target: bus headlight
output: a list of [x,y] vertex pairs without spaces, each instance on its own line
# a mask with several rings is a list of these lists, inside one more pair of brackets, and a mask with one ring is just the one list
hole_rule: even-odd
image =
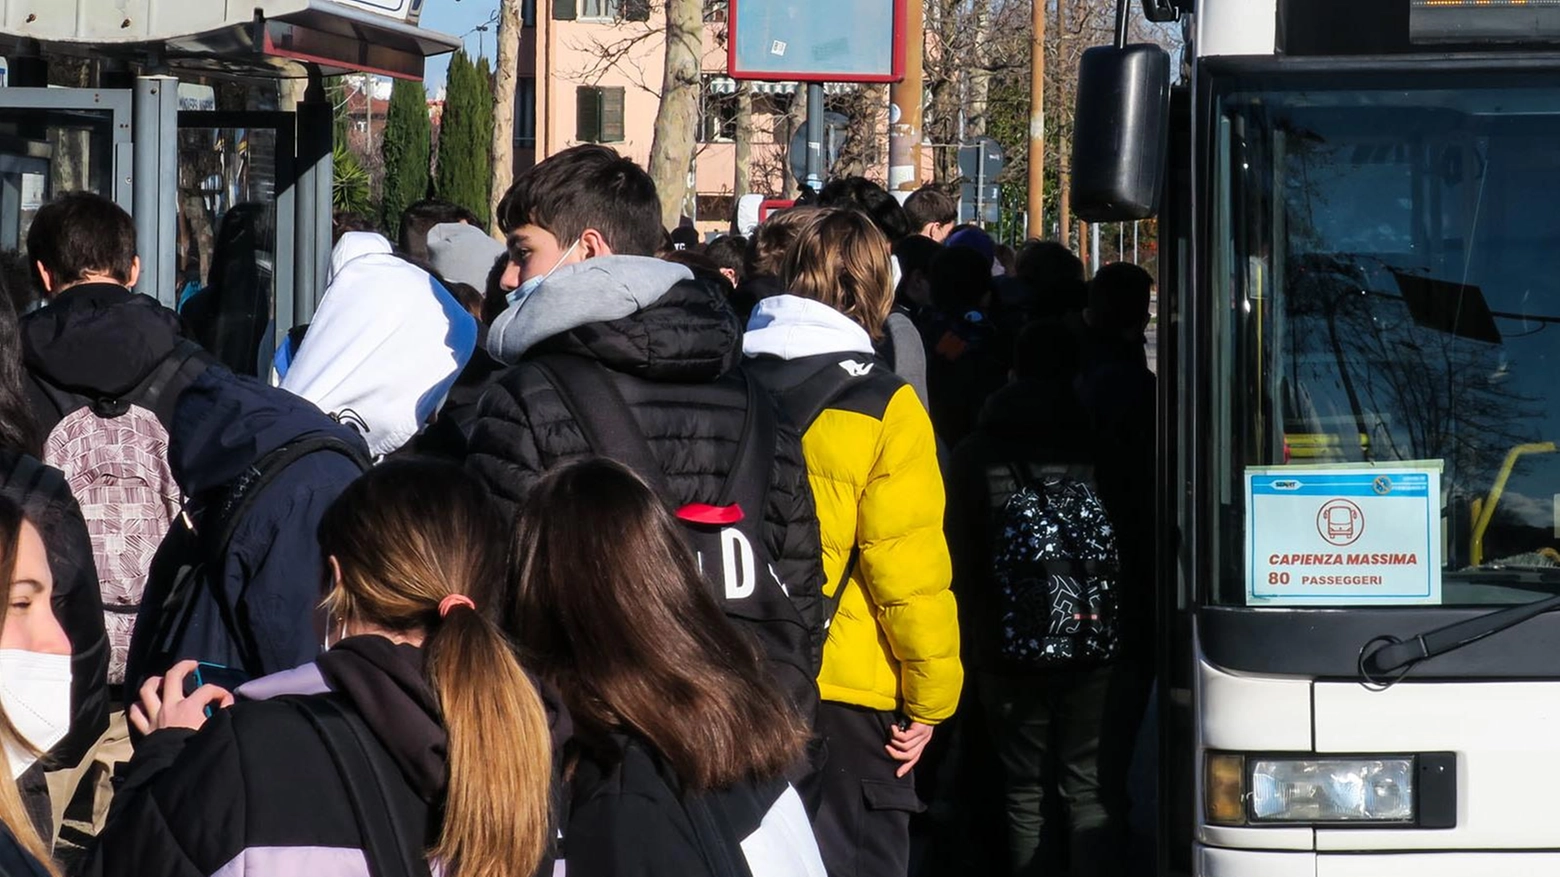
[[1384,823],[1412,823],[1415,818],[1414,786],[1415,764],[1413,757],[1341,758],[1265,758],[1249,758],[1250,813],[1252,822],[1297,823],[1379,822]]

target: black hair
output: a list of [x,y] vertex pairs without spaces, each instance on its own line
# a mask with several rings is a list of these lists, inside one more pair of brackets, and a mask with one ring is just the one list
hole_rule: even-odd
[[1016,257],[1015,274],[1038,295],[1037,306],[1043,313],[1055,315],[1081,311],[1085,305],[1087,289],[1083,261],[1067,247],[1056,241],[1032,239],[1022,245]]
[[494,217],[506,235],[523,225],[533,225],[552,233],[562,246],[577,240],[588,228],[597,230],[615,255],[654,256],[666,235],[661,220],[661,204],[653,181],[643,169],[607,146],[583,145],[567,149],[522,172],[498,205]]
[[728,269],[734,272],[738,283],[745,279],[746,254],[748,246],[747,238],[739,235],[723,235],[710,242],[703,250],[703,254],[719,268]]
[[448,223],[465,223],[479,228],[483,226],[481,219],[468,209],[459,205],[439,199],[424,199],[409,205],[401,215],[398,246],[401,251],[423,261],[428,261],[427,237],[430,231],[436,225]]
[[1147,271],[1132,263],[1118,262],[1101,267],[1089,284],[1088,295],[1089,321],[1095,328],[1135,332],[1141,332],[1149,316],[1151,293],[1155,281]]
[[882,187],[863,177],[847,177],[831,181],[824,186],[817,199],[817,206],[855,209],[865,213],[893,244],[918,229],[912,229],[904,209],[895,198]]
[[[74,192],[61,195],[39,208],[28,231],[26,243],[29,264],[39,263],[50,273],[55,291],[80,282],[92,274],[105,274],[127,286],[137,254],[135,223],[128,213],[108,198],[91,192]],[[42,290],[42,276],[34,277]]]

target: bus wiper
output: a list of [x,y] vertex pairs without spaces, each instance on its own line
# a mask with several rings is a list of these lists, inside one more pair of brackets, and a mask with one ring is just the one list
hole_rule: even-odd
[[[1539,615],[1560,608],[1560,594],[1534,602],[1502,609],[1416,635],[1406,640],[1393,636],[1379,636],[1367,642],[1361,649],[1358,661],[1358,670],[1367,687],[1384,690],[1403,678],[1413,666],[1424,660],[1449,652],[1511,628]],[[1560,581],[1560,575],[1544,575],[1542,581]]]

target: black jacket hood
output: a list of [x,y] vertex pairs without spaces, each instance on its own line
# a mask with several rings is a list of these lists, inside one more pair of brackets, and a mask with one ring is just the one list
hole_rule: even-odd
[[116,396],[136,386],[171,351],[183,335],[178,316],[151,298],[112,283],[90,283],[67,289],[45,307],[23,318],[20,323],[24,360],[28,369],[56,385],[85,395]]
[[[444,729],[437,697],[427,681],[424,650],[373,635],[347,638],[319,657],[316,665],[329,688],[348,699],[380,740],[417,794],[429,803],[443,800],[448,780],[448,736]],[[572,725],[554,688],[538,684],[547,715],[555,754],[572,735]]]
[[713,381],[737,367],[741,360],[742,325],[723,293],[713,282],[698,277],[676,283],[659,299],[629,316],[609,321],[589,323],[554,336],[537,345],[535,353],[567,353],[593,358],[614,370],[659,383],[703,383]]

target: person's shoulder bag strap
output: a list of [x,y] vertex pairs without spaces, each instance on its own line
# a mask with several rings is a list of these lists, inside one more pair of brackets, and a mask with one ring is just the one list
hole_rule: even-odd
[[370,877],[428,877],[431,872],[427,862],[420,854],[424,840],[422,826],[409,824],[391,806],[398,792],[388,780],[384,764],[388,757],[382,746],[351,707],[344,707],[334,695],[289,698],[318,733],[339,773],[360,832]]
[[568,354],[551,354],[529,361],[540,369],[558,393],[568,411],[582,432],[593,453],[614,459],[633,470],[648,482],[659,497],[669,498],[664,470],[651,449],[621,392],[617,388],[606,368],[593,360]]
[[252,632],[238,621],[236,609],[223,590],[225,562],[230,546],[243,519],[266,488],[295,462],[315,452],[333,452],[348,458],[363,472],[371,465],[364,451],[341,438],[329,434],[310,437],[284,445],[266,454],[234,481],[214,511],[221,528],[213,535],[213,541],[203,543],[208,572],[206,577],[223,622],[249,673],[259,675],[269,668],[265,668]]

